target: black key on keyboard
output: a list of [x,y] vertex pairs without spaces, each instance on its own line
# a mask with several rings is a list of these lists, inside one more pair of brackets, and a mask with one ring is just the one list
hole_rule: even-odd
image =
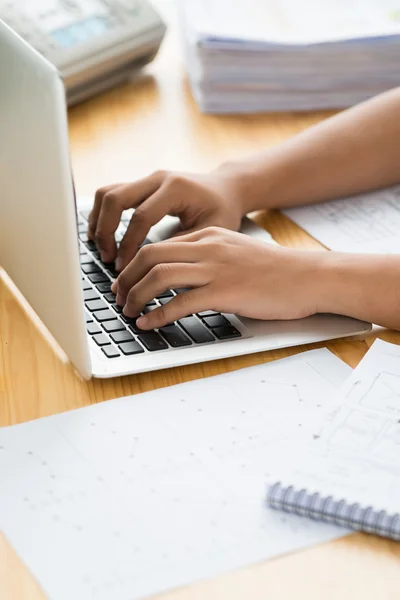
[[86,274],[97,273],[101,272],[101,270],[99,266],[94,262],[89,262],[89,263],[81,265],[81,270]]
[[110,280],[107,279],[107,282],[97,284],[96,287],[99,292],[103,294],[105,294],[111,291],[111,284]]
[[97,247],[94,241],[92,240],[88,240],[86,243],[87,248],[91,251],[96,251],[97,249]]
[[122,315],[123,308],[120,306],[116,304],[113,304],[111,305],[113,309],[114,309],[117,314],[121,314]]
[[101,334],[102,332],[101,328],[95,323],[93,322],[87,324],[87,332],[91,335]]
[[187,317],[179,320],[178,322],[194,341],[196,343],[202,343],[211,342],[215,340],[214,336],[211,333],[199,320],[194,317]]
[[157,294],[157,299],[173,297],[173,292],[170,290],[168,290],[164,292],[158,295]]
[[190,291],[190,288],[177,288],[174,290],[177,294],[182,293],[189,291]]
[[93,300],[98,300],[101,298],[100,297],[93,288],[86,289],[83,293],[84,300],[85,302]]
[[97,335],[92,336],[97,345],[102,346],[108,345],[109,344],[109,340],[107,336],[105,334],[101,333]]
[[227,326],[225,326],[217,327],[212,329],[213,333],[221,340],[225,340],[228,339],[241,337],[241,334],[236,328],[231,325]]
[[144,352],[144,350],[140,344],[136,341],[131,341],[120,344],[118,347],[122,351],[124,355],[130,355],[142,353]]
[[197,313],[198,316],[203,319],[205,317],[221,314],[215,311],[209,310],[205,310],[207,311],[204,311]]
[[104,297],[107,302],[112,303],[110,304],[115,303],[116,296],[111,292],[104,294]]
[[138,317],[129,317],[123,314],[121,314],[121,319],[126,323],[129,325],[135,325]]
[[103,322],[115,320],[115,313],[108,309],[107,310],[103,310],[97,311],[93,313],[94,316],[97,321],[103,323]]
[[228,326],[230,325],[230,322],[224,316],[220,315],[213,315],[215,316],[204,317],[203,320],[209,328]]
[[173,295],[172,297],[164,298],[159,299],[160,304],[164,305],[168,303],[171,299],[172,301]]
[[154,299],[152,300],[147,303],[146,302],[146,306],[152,306],[157,305],[156,299],[155,301]]
[[91,312],[104,310],[108,308],[107,304],[101,299],[96,299],[98,300],[92,300],[85,303],[86,308]]
[[126,330],[122,330],[124,331],[119,331],[111,334],[110,336],[111,338],[116,344],[120,344],[125,342],[134,341],[134,338],[130,332]]
[[145,347],[150,351],[155,351],[169,348],[167,344],[156,331],[150,331],[141,333],[138,337],[139,341],[144,344]]
[[113,262],[111,263],[103,263],[103,264],[105,268],[110,274],[113,278],[117,278],[119,274],[120,273],[115,270],[115,263]]
[[120,356],[120,355],[119,351],[110,344],[111,345],[103,346],[102,349],[103,353],[109,358],[115,358]]
[[103,327],[107,333],[115,332],[118,331],[125,330],[125,327],[123,323],[117,319],[112,319],[114,320],[109,320],[104,323]]
[[159,329],[160,332],[170,345],[174,348],[191,345],[192,343],[191,341],[183,332],[177,325],[169,325]]
[[129,327],[129,328],[133,333],[138,334],[143,333],[143,330],[139,328],[136,326],[136,322],[138,317],[133,317],[133,318],[125,316],[124,314],[120,314],[121,318]]
[[88,275],[89,280],[93,283],[95,284],[102,283],[106,283],[110,281],[108,277],[102,272],[98,272],[100,273],[95,273]]

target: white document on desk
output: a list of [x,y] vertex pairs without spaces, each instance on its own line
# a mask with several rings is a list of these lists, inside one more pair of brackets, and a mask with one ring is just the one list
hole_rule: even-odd
[[323,348],[279,361],[112,401],[0,430],[0,528],[51,600],[134,600],[271,557],[343,535],[343,529],[315,523],[290,515],[282,515],[265,507],[265,487],[269,470],[278,458],[275,451],[285,440],[289,449],[318,435],[327,416],[336,410],[335,392],[350,372],[350,368]]
[[282,212],[303,229],[329,249],[346,252],[375,253],[384,253],[395,254],[400,253],[400,185],[391,188],[343,199],[312,205],[284,210]]
[[384,510],[389,514],[400,513],[400,346],[377,339],[369,351],[341,388],[338,397],[343,405],[324,428],[320,440],[316,446],[319,451],[314,460],[322,467],[319,473],[324,491],[334,493],[346,499],[347,503],[359,503],[365,507],[370,506],[378,512]]

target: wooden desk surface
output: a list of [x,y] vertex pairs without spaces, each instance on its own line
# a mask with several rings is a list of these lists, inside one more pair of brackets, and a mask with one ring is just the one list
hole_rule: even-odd
[[[129,84],[70,110],[70,131],[73,167],[78,194],[91,194],[102,184],[135,179],[159,168],[193,171],[210,169],[221,161],[256,151],[278,142],[327,116],[330,113],[247,116],[204,116],[199,113],[189,93],[180,62],[177,38],[172,29],[159,56],[142,80]],[[0,280],[0,427],[80,407],[123,395],[132,394],[281,358],[301,351],[305,348],[275,351],[110,380],[80,381],[69,364],[63,364],[4,284]],[[163,595],[164,600],[276,598],[347,599],[398,598],[400,586],[400,544],[365,535],[358,534],[299,553],[253,566]],[[43,600],[45,596],[0,534],[0,599],[5,600]],[[280,214],[273,212],[254,217],[283,245],[303,247],[320,247],[316,242]],[[372,342],[371,338],[364,341],[338,341],[325,345],[354,368]],[[400,334],[385,331],[382,338],[400,344]]]

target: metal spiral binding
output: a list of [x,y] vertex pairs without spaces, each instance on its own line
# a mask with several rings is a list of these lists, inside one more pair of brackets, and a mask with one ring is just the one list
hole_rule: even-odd
[[280,481],[268,487],[267,502],[272,508],[296,514],[300,516],[306,516],[315,520],[323,520],[337,525],[375,534],[400,541],[400,513],[389,514],[386,510],[377,511],[371,506],[363,507],[358,503],[348,504],[344,498],[336,499],[332,496],[323,497],[318,493],[311,493],[305,489],[296,490],[293,486],[283,486]]

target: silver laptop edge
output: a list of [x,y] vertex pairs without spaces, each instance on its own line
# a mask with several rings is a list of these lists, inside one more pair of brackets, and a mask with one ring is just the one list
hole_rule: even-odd
[[[370,324],[344,317],[321,315],[291,322],[267,322],[227,316],[243,336],[239,339],[153,352],[123,358],[107,359],[86,333],[76,222],[76,214],[69,156],[68,130],[64,87],[56,69],[0,21],[0,178],[3,184],[0,200],[0,263],[82,376],[112,377],[256,352],[350,336],[366,334],[371,328]],[[175,221],[167,218],[152,230],[150,237],[153,242],[167,237]],[[243,232],[271,243],[269,234],[246,218],[243,224]],[[78,210],[90,209],[92,199],[78,199]]]
[[92,372],[85,327],[82,292],[78,275],[79,259],[73,189],[69,156],[68,129],[64,87],[56,69],[4,24],[0,22],[0,180],[2,184],[0,203],[0,263],[79,371],[87,379]]

